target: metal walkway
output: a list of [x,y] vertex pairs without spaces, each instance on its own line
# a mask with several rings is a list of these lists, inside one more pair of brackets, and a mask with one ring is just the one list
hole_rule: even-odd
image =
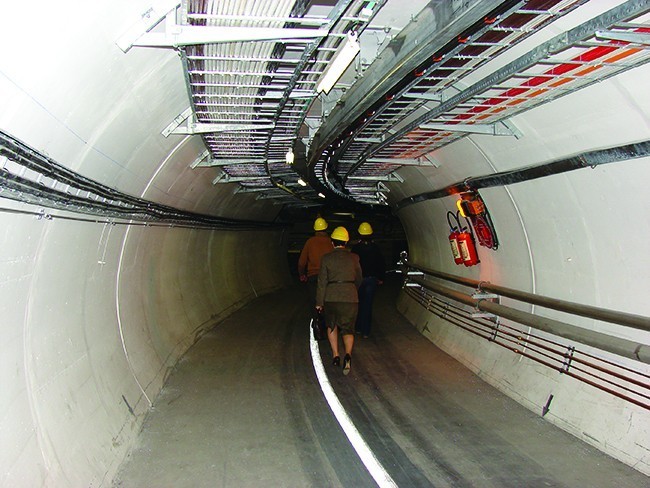
[[[146,420],[139,441],[114,483],[114,487],[297,487],[376,486],[349,443],[325,401],[314,373],[309,350],[307,295],[304,289],[299,287],[261,297],[220,324],[198,341],[176,367]],[[321,346],[326,371],[336,393],[363,438],[398,486],[473,487],[650,487],[650,479],[563,432],[492,388],[425,339],[394,308],[398,286],[389,284],[381,288],[376,301],[373,337],[356,340],[352,371],[348,377],[330,365],[328,345]]]

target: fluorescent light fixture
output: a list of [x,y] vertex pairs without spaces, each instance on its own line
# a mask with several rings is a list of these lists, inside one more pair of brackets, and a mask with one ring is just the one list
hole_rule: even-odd
[[327,94],[346,70],[360,51],[360,46],[358,42],[356,34],[349,32],[346,40],[330,62],[323,74],[317,86],[316,92],[323,92]]
[[288,152],[286,154],[285,158],[285,162],[288,164],[293,164],[295,157],[292,148],[289,148]]
[[326,198],[324,194],[322,193],[318,193],[318,196],[321,198]]
[[301,186],[306,187],[307,185],[307,183],[301,178],[300,177],[297,181],[297,183]]
[[373,13],[373,10],[377,2],[373,1],[371,1],[363,7],[359,14],[360,19],[365,21],[369,20]]

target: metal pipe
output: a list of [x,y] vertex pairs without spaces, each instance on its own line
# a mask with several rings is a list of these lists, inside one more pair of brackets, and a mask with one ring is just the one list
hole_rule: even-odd
[[441,198],[467,191],[500,186],[504,186],[590,167],[617,162],[622,162],[650,156],[650,141],[641,141],[641,142],[592,151],[542,164],[529,166],[523,168],[477,177],[470,177],[463,181],[439,189],[410,196],[396,202],[393,206],[393,212],[396,213],[408,206],[424,201]]
[[479,310],[494,314],[534,328],[615,354],[619,356],[650,364],[650,346],[577,327],[571,324],[548,318],[541,317],[482,299],[477,300],[466,294],[446,287],[439,284],[420,280],[412,280],[420,285],[441,295],[473,307]]
[[617,324],[643,331],[650,331],[650,317],[643,316],[586,305],[521,291],[481,281],[461,277],[410,264],[409,262],[408,267],[422,271],[426,274],[469,287],[474,287],[482,291],[489,291],[509,298],[555,310],[585,317]]
[[[421,287],[417,290],[411,287],[404,292],[422,306],[439,317],[462,329],[539,363],[610,393],[649,410],[650,405],[643,401],[650,399],[649,395],[633,389],[633,385],[650,391],[649,376],[622,366],[569,347],[572,352],[570,362],[566,363],[567,355],[566,350],[568,346],[534,335],[528,335],[526,339],[527,345],[525,349],[521,348],[521,332],[504,324],[481,324],[474,319],[453,313],[449,315],[448,303],[443,302],[440,298],[433,298],[429,291]],[[646,378],[642,380],[616,372],[616,368]],[[612,377],[613,378],[602,377],[582,368],[581,365]],[[596,363],[608,364],[615,369],[608,369]],[[492,328],[492,333],[487,334],[483,327]],[[589,358],[595,359],[595,362],[582,359],[583,355]],[[444,306],[434,304],[439,300]],[[619,389],[632,395],[623,394]]]

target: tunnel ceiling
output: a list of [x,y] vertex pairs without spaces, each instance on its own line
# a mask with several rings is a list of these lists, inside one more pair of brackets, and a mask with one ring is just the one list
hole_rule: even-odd
[[[207,150],[192,164],[192,168],[217,167],[220,171],[212,184],[237,183],[236,192],[256,193],[258,198],[301,208],[323,204],[324,197],[360,204],[386,206],[391,185],[401,183],[400,167],[437,165],[433,151],[470,133],[500,137],[520,137],[511,116],[648,61],[647,1],[627,1],[600,15],[587,17],[556,37],[549,35],[534,37],[559,19],[590,3],[585,0],[568,0],[409,2],[409,9],[400,8],[401,0],[371,1],[364,0],[316,1],[275,0],[234,2],[190,0],[164,2],[117,42],[125,52],[139,45],[177,49],[181,57],[188,91],[188,108],[166,127],[162,134],[196,134],[202,137]],[[321,82],[343,54],[353,48],[361,52],[329,91],[320,89]]]

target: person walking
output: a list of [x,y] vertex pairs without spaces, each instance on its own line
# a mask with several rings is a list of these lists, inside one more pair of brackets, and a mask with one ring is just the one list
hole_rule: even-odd
[[363,222],[359,225],[358,232],[360,236],[360,241],[352,247],[352,252],[358,255],[359,257],[363,275],[363,279],[358,291],[359,299],[358,312],[356,324],[356,331],[366,338],[370,337],[372,317],[372,310],[374,298],[378,285],[382,284],[385,278],[385,263],[380,248],[372,239],[373,230],[371,226],[368,222]]
[[336,227],[330,236],[334,246],[334,251],[322,257],[318,280],[316,298],[316,309],[320,312],[324,311],[326,319],[328,332],[328,338],[332,351],[334,366],[340,365],[338,332],[342,335],[345,352],[343,363],[343,374],[347,375],[351,368],[351,358],[354,342],[354,332],[358,303],[358,297],[357,290],[362,281],[362,272],[358,255],[351,253],[346,249],[346,245],[349,240],[349,233],[345,227]]
[[328,224],[325,219],[318,217],[314,222],[313,227],[315,234],[307,240],[301,252],[298,263],[298,271],[300,282],[308,283],[311,303],[312,308],[315,300],[317,281],[321,263],[322,256],[331,252],[334,250],[332,242],[326,231]]

